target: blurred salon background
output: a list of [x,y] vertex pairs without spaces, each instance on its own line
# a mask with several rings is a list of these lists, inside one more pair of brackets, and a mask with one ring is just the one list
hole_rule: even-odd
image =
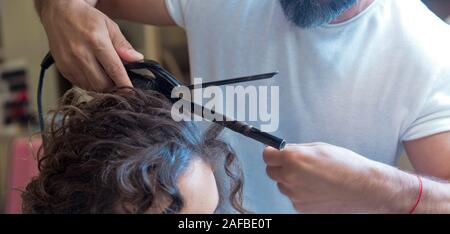
[[[41,143],[38,133],[36,95],[37,86],[41,60],[48,50],[46,35],[34,10],[33,0],[0,0],[0,213],[20,213],[20,191],[37,172],[35,156]],[[146,58],[153,59],[159,62],[178,78],[189,83],[189,60],[186,36],[181,28],[173,27],[162,28],[147,26],[121,21],[120,25],[124,34],[137,50],[143,53]],[[58,99],[72,86],[53,68],[47,72],[43,95],[44,110],[50,110],[58,105]],[[423,0],[439,17],[450,23],[450,0]],[[407,160],[404,156],[399,162],[399,167],[411,169]]]

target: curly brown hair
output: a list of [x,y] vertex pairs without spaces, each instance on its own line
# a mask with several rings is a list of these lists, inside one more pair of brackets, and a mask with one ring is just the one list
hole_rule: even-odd
[[161,195],[170,198],[169,206],[162,213],[178,213],[183,207],[183,198],[177,186],[177,180],[194,158],[199,158],[210,164],[215,169],[219,170],[221,164],[228,178],[229,200],[234,209],[240,212],[246,212],[242,205],[243,176],[233,149],[218,137],[223,128],[215,124],[202,136],[196,126],[191,122],[176,122],[171,117],[171,102],[159,93],[154,91],[145,91],[128,88],[118,88],[109,93],[87,92],[88,99],[82,100],[85,96],[74,90],[68,92],[63,98],[62,107],[53,112],[52,120],[48,129],[43,135],[45,142],[41,148],[38,159],[40,174],[29,183],[22,195],[24,213],[117,213],[117,204],[130,204],[134,209],[125,209],[125,213],[144,213],[154,206]]

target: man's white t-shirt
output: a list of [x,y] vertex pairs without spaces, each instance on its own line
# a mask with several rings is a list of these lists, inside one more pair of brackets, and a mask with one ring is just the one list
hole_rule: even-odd
[[[325,142],[350,149],[370,159],[394,166],[399,156],[403,151],[402,142],[421,138],[450,130],[450,27],[432,13],[418,0],[377,0],[362,13],[346,22],[338,24],[329,24],[313,29],[301,29],[287,21],[278,0],[166,0],[167,8],[177,24],[186,30],[188,37],[192,75],[210,81],[274,71],[281,71],[275,79],[251,83],[258,85],[275,85],[280,87],[280,126],[275,135],[285,138],[290,143]],[[266,175],[262,157],[263,145],[227,130],[227,139],[236,150],[245,172],[245,207],[256,213],[289,213],[294,211],[289,200],[280,194],[276,186]]]

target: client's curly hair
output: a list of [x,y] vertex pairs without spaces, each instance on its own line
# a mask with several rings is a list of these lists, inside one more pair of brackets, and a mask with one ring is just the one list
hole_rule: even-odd
[[169,199],[169,205],[162,213],[178,213],[183,207],[183,199],[177,186],[177,180],[194,158],[200,158],[213,166],[222,165],[228,178],[230,191],[229,196],[231,205],[239,212],[245,212],[242,206],[242,194],[243,178],[235,154],[228,144],[218,139],[222,128],[214,124],[203,136],[192,122],[175,122],[171,116],[171,104],[164,96],[157,92],[123,88],[119,88],[108,94],[89,92],[87,100],[82,100],[82,95],[75,91],[70,91],[63,97],[63,106],[54,112],[49,129],[43,135],[46,140],[39,153],[38,160],[40,174],[29,183],[22,195],[24,213],[117,213],[118,204],[130,204],[134,209],[123,209],[127,213],[144,213],[154,206],[161,194]]

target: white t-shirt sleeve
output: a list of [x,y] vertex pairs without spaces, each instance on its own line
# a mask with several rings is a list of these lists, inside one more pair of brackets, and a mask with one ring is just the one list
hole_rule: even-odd
[[167,9],[169,13],[178,26],[185,28],[186,23],[185,22],[186,14],[188,5],[189,5],[190,0],[165,0],[166,6]]
[[408,141],[415,140],[440,133],[450,131],[450,73],[446,73],[446,75],[439,77],[433,89],[429,93],[427,100],[422,108],[420,108],[418,117],[409,127],[404,133],[402,139],[404,141]]

